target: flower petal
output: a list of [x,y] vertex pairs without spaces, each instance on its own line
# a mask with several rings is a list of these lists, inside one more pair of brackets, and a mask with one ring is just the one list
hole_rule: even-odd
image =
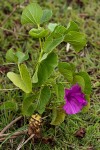
[[65,95],[64,99],[66,100],[66,96],[67,98],[70,93],[72,91],[69,89],[65,89]]
[[85,95],[82,93],[81,88],[78,84],[75,84],[75,85],[70,88],[72,89],[65,89],[65,94],[64,98],[66,102],[66,103],[63,107],[63,108],[66,112],[68,114],[75,114],[81,111],[82,108],[87,105],[87,101],[85,99]]
[[76,85],[72,86],[71,91],[74,93],[81,93],[81,88],[78,84],[74,84]]
[[75,114],[81,111],[81,110],[84,106],[83,103],[78,103],[78,100],[77,102],[75,98],[72,98],[71,101],[67,101],[67,102],[64,106],[63,108],[66,112],[68,114]]

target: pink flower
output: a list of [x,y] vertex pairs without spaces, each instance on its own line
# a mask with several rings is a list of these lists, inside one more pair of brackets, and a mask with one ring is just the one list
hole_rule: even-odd
[[81,87],[77,84],[74,85],[70,88],[72,89],[65,89],[65,94],[64,98],[66,102],[64,106],[63,105],[63,109],[64,109],[66,113],[72,115],[70,114],[75,114],[81,111],[82,108],[87,105],[87,101],[85,100],[85,96],[82,92]]

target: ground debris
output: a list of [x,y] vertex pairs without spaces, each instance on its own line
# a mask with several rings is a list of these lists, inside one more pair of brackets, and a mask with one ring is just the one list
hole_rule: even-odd
[[55,145],[55,141],[53,137],[43,137],[42,140],[43,143],[46,144],[51,144],[49,145],[53,146]]
[[32,115],[31,119],[29,121],[28,133],[30,137],[33,133],[34,134],[34,138],[37,139],[41,138],[41,131],[42,123],[42,119],[40,115],[38,114],[34,114],[36,115]]
[[88,150],[94,150],[93,146],[91,146],[86,149]]
[[0,74],[4,74],[8,72],[9,71],[9,67],[5,66],[0,66]]
[[76,130],[75,136],[81,138],[83,138],[84,137],[86,132],[85,128],[80,128],[77,132]]

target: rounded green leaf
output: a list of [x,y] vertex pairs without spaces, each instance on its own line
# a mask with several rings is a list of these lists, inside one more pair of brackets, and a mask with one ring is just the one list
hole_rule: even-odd
[[45,110],[45,108],[49,101],[51,94],[50,90],[48,86],[44,86],[46,87],[43,87],[42,91],[41,89],[40,100],[39,98],[37,109],[40,114],[42,114]]
[[32,84],[31,79],[27,66],[25,64],[21,64],[20,66],[19,64],[19,69],[21,78],[24,84],[27,89],[27,91],[29,94],[32,90]]
[[18,59],[18,62],[19,64],[25,61],[26,60],[28,60],[29,56],[28,54],[24,54],[23,52],[17,51],[16,54],[15,54]]
[[86,94],[91,94],[91,81],[89,76],[87,72],[80,72],[77,74],[84,78],[85,83],[85,87],[84,92]]
[[60,63],[59,63],[58,67],[59,71],[64,77],[66,79],[70,82],[74,81],[73,80],[73,75],[75,70],[73,65],[66,62],[62,62]]
[[48,30],[43,28],[35,29],[37,28],[33,28],[29,31],[29,35],[33,37],[34,38],[42,38],[46,36],[47,36],[48,32]]
[[52,35],[50,35],[46,40],[43,47],[44,52],[49,53],[51,52],[63,41],[64,37],[62,36],[55,38],[54,39]]
[[54,108],[52,112],[52,119],[51,124],[54,125],[59,125],[63,122],[65,118],[65,114],[62,108]]
[[6,54],[6,60],[10,62],[15,62],[15,64],[18,60],[17,56],[16,55],[16,54],[12,48],[8,50]]
[[32,90],[32,84],[30,75],[26,66],[27,65],[22,64],[20,65],[19,66],[20,75],[12,72],[8,72],[7,75],[7,76],[13,83],[15,85],[25,92],[26,93],[30,93]]
[[37,83],[38,81],[38,70],[37,68],[32,78],[32,83]]
[[43,15],[41,19],[41,23],[42,23],[46,22],[50,20],[52,16],[52,10],[46,9],[44,10],[43,11]]
[[74,84],[78,83],[81,87],[83,92],[85,88],[85,83],[84,78],[78,75],[75,75],[73,80],[73,84]]
[[50,53],[45,60],[42,61],[39,66],[37,76],[38,74],[38,84],[40,85],[44,83],[50,76],[57,65],[58,63],[58,58],[56,54],[54,53]]
[[64,35],[66,31],[66,28],[63,26],[59,25],[55,27],[53,32],[49,35],[44,43],[43,48],[44,52],[49,53],[53,51],[62,41],[63,43],[64,37]]
[[87,94],[86,93],[85,98],[88,102],[88,103],[82,110],[83,113],[85,113],[89,110],[90,106],[90,95]]
[[56,94],[57,98],[56,102],[63,102],[64,100],[64,85],[60,83],[58,83],[54,85],[54,90]]
[[48,79],[55,68],[58,64],[58,58],[56,54],[52,52],[53,53],[48,54],[45,59],[42,60],[39,65],[32,78],[32,83],[37,83],[37,85],[41,85],[42,84]]
[[58,27],[58,24],[56,23],[50,23],[48,24],[48,28],[52,33],[57,25]]
[[74,21],[70,21],[67,27],[67,32],[66,33],[70,32],[71,31],[77,31],[78,32],[79,31],[79,27],[78,26]]
[[86,46],[86,35],[82,33],[74,31],[69,31],[71,32],[67,32],[69,33],[65,35],[64,41],[70,43],[72,45],[76,52],[78,52],[82,49],[83,49],[84,46]]
[[27,88],[24,84],[24,83],[21,78],[20,75],[12,72],[8,72],[7,75],[8,78],[12,81],[14,85],[18,87],[22,90],[27,93],[29,93],[29,91],[27,91]]
[[21,23],[24,24],[30,23],[38,25],[41,23],[41,19],[43,14],[42,8],[36,3],[32,3],[30,4],[26,7],[25,8],[23,11],[21,18]]
[[31,116],[34,112],[36,108],[36,104],[33,103],[34,99],[34,95],[30,95],[26,97],[25,97],[22,104],[22,114],[26,116]]
[[46,59],[49,54],[50,53],[44,53],[42,57],[39,62],[40,62]]
[[0,107],[0,110],[4,110],[17,111],[18,110],[18,106],[16,102],[12,101],[8,101],[4,102]]

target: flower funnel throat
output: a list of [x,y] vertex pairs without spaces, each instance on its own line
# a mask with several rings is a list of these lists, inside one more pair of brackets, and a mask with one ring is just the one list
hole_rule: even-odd
[[63,108],[67,114],[72,115],[70,114],[75,114],[81,111],[82,108],[87,105],[87,102],[85,98],[85,94],[82,93],[81,87],[77,84],[74,85],[70,88],[72,89],[65,89],[65,94],[64,98],[66,102],[64,106],[63,107]]

